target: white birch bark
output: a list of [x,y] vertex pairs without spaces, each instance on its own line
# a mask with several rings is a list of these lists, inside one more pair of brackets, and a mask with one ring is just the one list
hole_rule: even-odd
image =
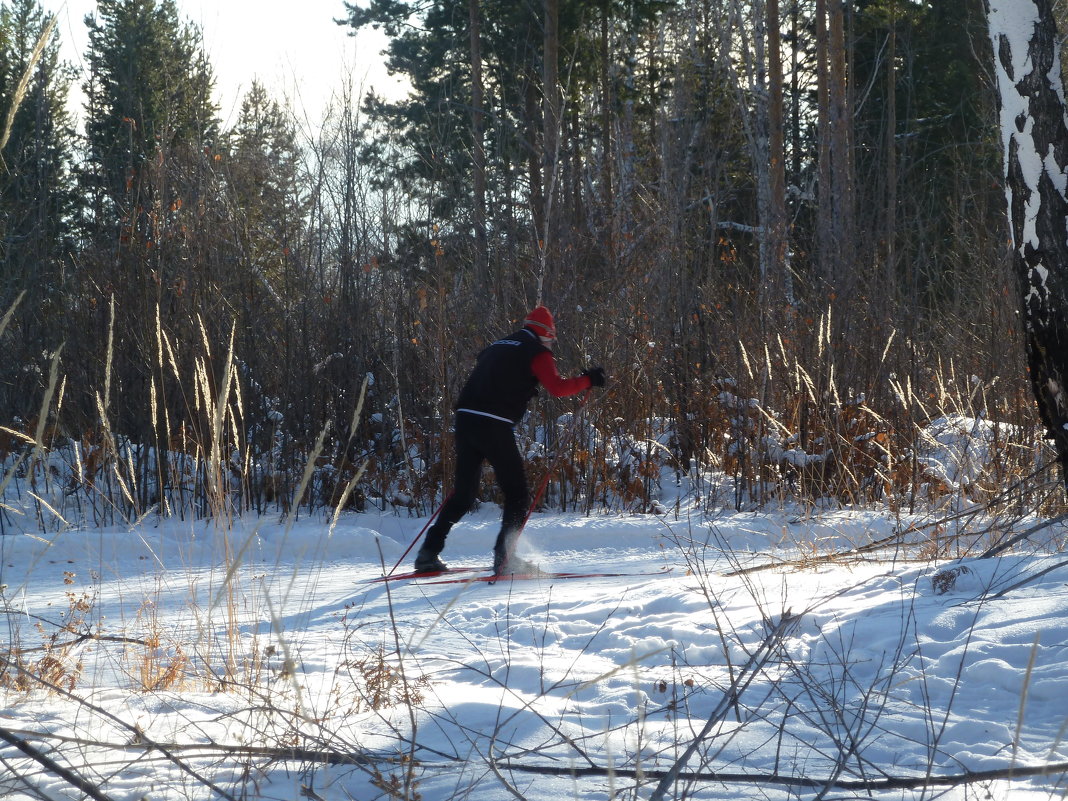
[[1002,139],[1006,196],[1012,234],[1013,264],[1022,297],[1025,339],[1032,387],[1042,417],[1068,480],[1068,288],[1068,131],[1060,66],[1060,53],[1051,0],[987,0],[986,7],[999,99],[999,120]]

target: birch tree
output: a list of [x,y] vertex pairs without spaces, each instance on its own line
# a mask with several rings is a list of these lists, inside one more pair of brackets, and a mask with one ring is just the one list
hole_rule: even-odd
[[999,99],[999,119],[1003,149],[1005,187],[1012,235],[1013,266],[1022,296],[1025,341],[1032,387],[1042,419],[1057,451],[1064,478],[1068,483],[1068,192],[1068,132],[1060,67],[1060,51],[1052,0],[987,0],[986,6]]

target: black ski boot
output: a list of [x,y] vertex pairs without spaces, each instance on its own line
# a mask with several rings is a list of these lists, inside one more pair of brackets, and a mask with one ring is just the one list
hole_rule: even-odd
[[517,569],[515,564],[514,553],[518,532],[516,527],[508,524],[506,519],[496,539],[493,551],[494,556],[493,565],[493,575],[498,576],[514,573]]
[[509,572],[508,567],[509,560],[508,555],[503,548],[494,548],[493,571],[493,576],[502,576]]
[[424,545],[417,554],[414,564],[414,572],[425,573],[446,572],[447,566],[439,559],[439,552],[427,547]]
[[421,547],[416,556],[414,567],[416,572],[446,572],[447,566],[440,560],[439,555],[444,547],[446,538],[453,524],[446,521],[443,517],[439,517],[429,529]]

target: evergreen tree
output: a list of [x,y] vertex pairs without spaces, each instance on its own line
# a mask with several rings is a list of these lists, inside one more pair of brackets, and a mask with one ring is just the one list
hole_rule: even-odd
[[69,174],[75,135],[66,102],[73,71],[59,60],[59,41],[37,0],[15,0],[0,7],[0,124],[4,125],[0,169],[0,309],[6,311],[21,293],[21,306],[4,347],[6,356],[0,386],[0,408],[7,414],[27,414],[36,398],[35,371],[25,369],[38,364],[61,342],[66,296],[65,268],[72,245],[70,231],[76,203]]
[[239,243],[233,270],[235,309],[239,315],[240,351],[247,354],[247,365],[256,386],[263,391],[255,400],[262,403],[265,397],[294,401],[294,393],[306,393],[314,383],[303,379],[302,371],[308,369],[308,358],[297,350],[303,333],[296,328],[298,320],[306,324],[307,318],[298,313],[304,298],[312,293],[303,244],[308,203],[301,181],[301,154],[292,117],[255,80],[243,99],[237,123],[227,136],[227,183],[233,206],[234,241]]
[[928,0],[919,3],[902,0],[866,0],[858,4],[854,25],[853,82],[859,100],[854,117],[859,184],[868,193],[861,204],[870,214],[863,227],[879,232],[889,253],[886,296],[903,298],[911,307],[937,310],[953,300],[962,286],[975,283],[966,276],[973,268],[961,263],[961,238],[948,235],[966,219],[987,230],[995,230],[1000,191],[995,186],[997,150],[993,133],[991,97],[979,56],[984,33],[982,7],[976,0]]
[[[575,258],[574,238],[590,215],[590,202],[616,204],[616,198],[605,199],[602,184],[610,181],[619,152],[594,154],[589,145],[608,142],[622,114],[644,134],[654,134],[659,70],[638,47],[655,38],[657,17],[672,5],[661,0],[593,4],[579,0],[529,4],[485,0],[474,5],[441,2],[419,5],[398,0],[374,0],[365,8],[350,3],[347,23],[356,28],[367,25],[383,28],[389,36],[388,68],[409,78],[413,90],[408,98],[391,104],[371,97],[367,114],[400,141],[406,156],[401,163],[383,164],[381,174],[423,197],[425,213],[409,223],[413,254],[424,262],[441,253],[462,253],[457,268],[481,263],[483,229],[489,248],[489,284],[499,293],[518,288],[521,299],[505,299],[501,306],[521,305],[542,292],[555,293],[538,274],[548,247],[560,258]],[[530,264],[526,275],[501,277],[501,272]],[[655,137],[638,137],[650,145],[642,155],[656,154]],[[610,27],[617,47],[602,47]],[[547,88],[544,81],[559,81],[559,86]],[[634,74],[641,64],[648,68],[642,75]],[[607,214],[601,212],[591,215],[603,221]],[[432,240],[445,248],[424,246]],[[574,270],[563,269],[568,281]]]
[[[170,432],[161,429],[151,410],[171,406],[170,425],[175,428],[188,412],[184,393],[161,364],[157,335],[160,329],[179,343],[198,343],[203,328],[210,342],[226,342],[233,322],[228,283],[232,274],[232,251],[225,237],[227,215],[217,169],[223,157],[216,150],[219,132],[212,99],[212,75],[197,28],[179,18],[174,0],[99,0],[95,14],[85,18],[89,30],[88,73],[85,78],[87,150],[81,174],[87,205],[85,241],[81,256],[79,311],[86,317],[78,322],[83,334],[69,358],[75,370],[85,370],[74,383],[91,389],[109,385],[114,397],[103,399],[113,427],[144,443],[156,438],[162,449]],[[84,397],[81,409],[89,421],[98,417],[94,401]],[[176,357],[187,369],[194,355],[192,346]],[[106,342],[114,342],[114,354],[106,354]],[[104,382],[105,370],[110,370],[111,383]]]
[[137,193],[146,163],[165,159],[176,153],[184,156],[216,146],[219,126],[211,98],[213,75],[201,45],[201,35],[194,26],[180,21],[174,0],[99,0],[96,14],[85,18],[89,31],[88,74],[84,88],[88,99],[86,129],[88,144],[87,184],[94,195],[95,232],[112,232],[117,223],[136,229],[135,210],[147,206]]
[[280,281],[284,273],[285,255],[296,243],[306,205],[299,188],[299,168],[300,156],[294,124],[281,106],[270,97],[262,85],[254,81],[243,100],[237,124],[229,134],[228,174],[238,217],[245,234],[244,245],[248,262],[272,283]]

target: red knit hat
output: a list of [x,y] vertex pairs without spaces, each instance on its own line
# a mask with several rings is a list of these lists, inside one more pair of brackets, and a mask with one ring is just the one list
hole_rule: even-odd
[[538,306],[529,313],[523,323],[524,327],[533,329],[535,333],[542,337],[550,339],[556,339],[556,331],[552,313],[544,306]]

